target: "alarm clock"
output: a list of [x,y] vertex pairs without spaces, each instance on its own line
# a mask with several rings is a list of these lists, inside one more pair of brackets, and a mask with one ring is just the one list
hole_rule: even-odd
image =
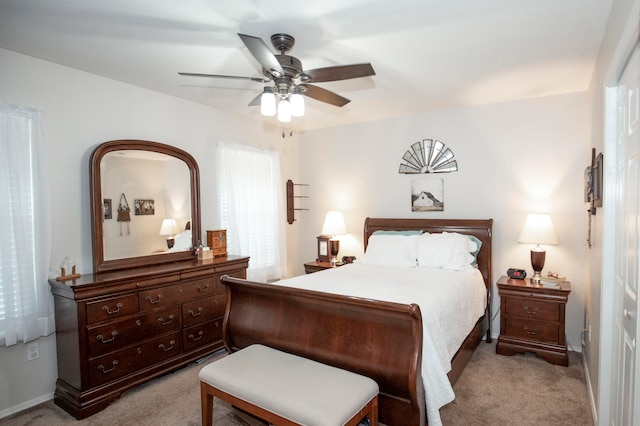
[[526,276],[526,272],[524,269],[510,268],[507,270],[507,274],[510,278],[517,279],[524,279]]

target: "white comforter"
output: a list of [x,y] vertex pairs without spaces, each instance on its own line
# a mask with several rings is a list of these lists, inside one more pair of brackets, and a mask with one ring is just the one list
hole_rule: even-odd
[[425,392],[428,423],[433,426],[441,425],[439,409],[454,399],[454,393],[447,376],[451,368],[451,360],[465,338],[470,332],[477,321],[483,315],[486,305],[486,290],[481,273],[477,270],[457,271],[442,269],[407,267],[384,267],[360,264],[356,263],[316,273],[299,276],[273,283],[279,285],[307,289],[338,294],[407,304],[414,303],[420,306],[423,321],[422,375]]

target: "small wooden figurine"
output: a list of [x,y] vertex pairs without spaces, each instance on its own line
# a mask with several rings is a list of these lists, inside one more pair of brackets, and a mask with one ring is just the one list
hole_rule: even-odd
[[[81,274],[76,273],[76,264],[74,260],[67,254],[60,265],[61,272],[61,276],[56,278],[57,281],[64,281],[72,279],[79,278]],[[68,274],[68,272],[70,269],[72,273]]]

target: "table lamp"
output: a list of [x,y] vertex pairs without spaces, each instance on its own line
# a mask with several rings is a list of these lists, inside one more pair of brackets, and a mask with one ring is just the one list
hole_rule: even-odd
[[347,232],[345,221],[341,212],[337,211],[329,211],[326,216],[321,234],[331,236],[329,243],[330,253],[332,257],[331,260],[331,266],[337,266],[337,257],[339,250],[339,241],[337,238],[338,235],[346,234]]
[[177,224],[175,219],[164,219],[162,223],[159,235],[163,236],[167,236],[167,246],[170,250],[174,245],[175,241],[174,236],[178,233],[178,229]]
[[541,272],[544,266],[546,253],[545,249],[540,246],[540,244],[549,245],[558,245],[553,225],[549,214],[529,214],[526,219],[518,241],[520,243],[531,243],[537,245],[531,249],[531,263],[534,273],[531,279],[532,283],[536,284],[540,284],[541,278]]

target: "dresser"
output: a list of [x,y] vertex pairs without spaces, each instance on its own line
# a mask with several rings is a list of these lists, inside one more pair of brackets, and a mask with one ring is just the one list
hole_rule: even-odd
[[240,255],[207,260],[192,260],[82,276],[70,281],[49,281],[54,298],[55,308],[58,376],[54,398],[55,403],[79,420],[103,409],[126,390],[206,356],[222,348],[222,323],[227,301],[226,290],[219,280],[222,275],[245,278],[249,259]]
[[500,298],[500,334],[496,347],[496,353],[504,355],[512,355],[518,353],[531,352],[553,364],[565,366],[569,365],[565,336],[565,312],[569,294],[571,290],[570,283],[565,281],[559,282],[557,287],[549,287],[532,284],[529,279],[519,280],[503,276],[497,281],[497,285]]

